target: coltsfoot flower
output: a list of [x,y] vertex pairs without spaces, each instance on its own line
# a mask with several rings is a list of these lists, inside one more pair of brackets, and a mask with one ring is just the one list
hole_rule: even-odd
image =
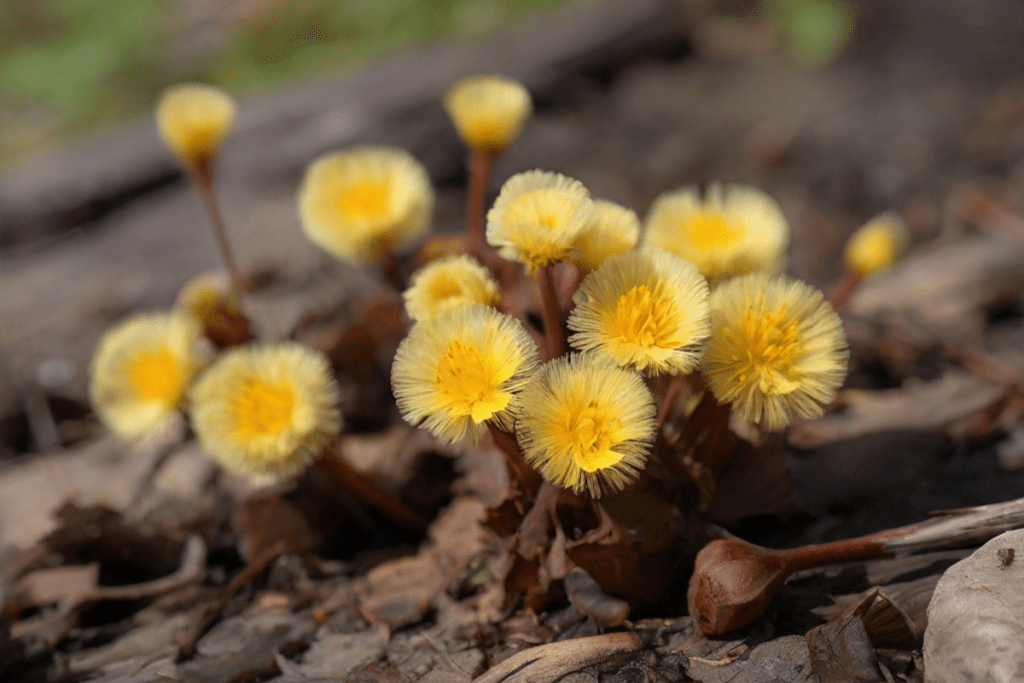
[[818,417],[834,398],[846,375],[848,352],[842,321],[818,290],[802,282],[775,275],[756,273],[726,281],[711,296],[711,341],[703,359],[703,370],[711,391],[720,402],[729,402],[740,417],[771,430],[779,430],[796,419]]
[[338,392],[326,356],[296,342],[242,347],[227,351],[200,377],[191,393],[191,417],[193,426],[206,452],[228,470],[249,474],[269,473],[284,477],[300,470],[340,428],[341,418],[337,405]]
[[896,213],[887,212],[876,217],[862,226],[851,236],[844,249],[844,260],[849,268],[862,277],[893,264],[905,249],[909,240],[906,225]]
[[516,403],[516,395],[537,367],[538,351],[528,333],[518,321],[482,304],[474,304],[454,309],[415,324],[397,350],[392,371],[392,384],[398,407],[405,420],[414,425],[422,424],[432,435],[455,442],[469,434],[477,441],[483,433],[489,420],[506,431],[512,429],[512,410]]
[[691,264],[660,249],[644,248],[613,256],[585,278],[573,298],[576,305],[568,321],[568,328],[575,332],[568,340],[575,348],[609,358],[618,365],[649,373],[686,374],[697,368],[704,345],[710,333],[707,281]]
[[516,433],[525,458],[548,481],[561,487],[598,497],[607,492],[621,490],[635,479],[643,468],[656,431],[654,398],[639,375],[591,354],[571,354],[551,360],[540,368],[523,391],[516,423]]
[[408,152],[396,148],[364,146],[330,154],[309,165],[299,191],[299,211],[303,229],[310,240],[341,261],[353,263],[376,261],[384,251],[399,248],[419,238],[429,228],[434,202],[434,194],[425,168]]
[[216,155],[224,138],[233,126],[236,108],[233,99],[223,91],[211,86],[196,84],[179,84],[165,91],[156,108],[156,119],[158,131],[166,146],[185,163],[201,168],[209,164]]
[[451,309],[476,303],[494,306],[499,300],[498,287],[489,270],[467,254],[439,259],[428,263],[413,274],[410,287],[403,293],[407,312],[412,320],[424,320]]
[[190,381],[202,364],[195,347],[202,332],[201,323],[185,313],[148,313],[134,316],[107,331],[100,340],[90,368],[89,394],[92,404],[103,423],[118,435],[131,438],[143,436],[159,428],[180,406]]
[[763,270],[776,271],[781,267],[789,238],[788,225],[777,202],[764,192],[750,187],[731,185],[724,188],[714,184],[702,201],[693,187],[663,194],[653,203],[646,220],[645,244],[662,248],[692,262],[708,280],[713,282],[725,278]]
[[620,254],[634,247],[638,243],[640,224],[637,214],[632,210],[613,202],[602,200],[595,200],[593,213],[591,219],[579,235],[575,246],[577,251],[576,262],[584,271],[592,271],[613,255]]
[[590,221],[594,208],[587,189],[578,181],[557,173],[534,170],[515,175],[506,182],[487,216],[486,240],[490,245],[496,247],[504,258],[523,262],[530,273],[553,262],[565,260],[572,254],[577,238]]
[[500,153],[517,137],[532,108],[530,95],[523,85],[514,79],[498,75],[479,75],[462,79],[455,84],[444,98],[444,105],[460,136],[467,146],[489,155]]

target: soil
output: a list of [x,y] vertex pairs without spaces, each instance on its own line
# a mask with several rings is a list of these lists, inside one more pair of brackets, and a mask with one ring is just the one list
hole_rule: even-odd
[[[644,213],[658,193],[719,180],[760,186],[779,200],[793,232],[787,272],[830,292],[843,276],[842,245],[854,228],[882,211],[899,211],[911,232],[911,249],[900,267],[866,281],[844,311],[852,352],[848,391],[836,412],[794,429],[769,463],[746,463],[725,474],[706,517],[746,540],[775,548],[823,542],[922,521],[931,512],[1024,497],[1020,388],[1024,371],[1024,166],[1024,14],[1015,0],[857,2],[853,39],[835,64],[811,70],[793,60],[778,29],[737,3],[604,0],[572,6],[482,42],[445,44],[388,59],[333,81],[303,84],[241,103],[241,116],[220,162],[218,188],[242,265],[254,284],[252,303],[262,334],[277,338],[300,327],[303,340],[333,347],[343,372],[344,454],[352,466],[433,523],[427,536],[338,493],[315,471],[284,487],[261,489],[215,470],[181,424],[143,445],[124,444],[106,434],[87,406],[86,370],[99,334],[127,312],[168,307],[183,281],[218,264],[201,205],[145,120],[23,161],[0,175],[0,546],[6,549],[0,623],[0,677],[14,681],[446,681],[832,681],[813,663],[811,628],[832,622],[872,586],[881,586],[920,637],[931,588],[962,550],[804,572],[793,577],[762,619],[721,639],[704,639],[687,613],[683,596],[693,554],[673,562],[675,589],[606,629],[585,600],[551,597],[535,610],[509,592],[491,604],[502,539],[479,534],[479,521],[509,483],[497,452],[468,466],[464,453],[401,426],[386,381],[398,326],[389,300],[377,297],[379,273],[345,268],[316,252],[300,233],[294,194],[306,164],[329,149],[364,142],[404,146],[425,163],[438,191],[435,230],[460,231],[467,171],[463,151],[439,103],[444,91],[463,74],[498,71],[520,78],[535,96],[536,115],[493,170],[490,199],[509,175],[532,168],[552,169],[580,179],[593,193]],[[923,680],[919,639],[894,644],[871,642],[865,680]]]

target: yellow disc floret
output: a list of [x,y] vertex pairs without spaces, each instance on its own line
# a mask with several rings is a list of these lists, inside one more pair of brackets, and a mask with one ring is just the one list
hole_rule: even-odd
[[444,98],[444,105],[466,145],[483,153],[491,155],[501,152],[515,139],[531,111],[532,105],[529,93],[518,81],[499,75],[481,75],[465,78],[457,82]]
[[663,194],[653,203],[646,220],[645,244],[662,248],[692,262],[708,280],[713,282],[725,278],[763,270],[775,271],[781,267],[789,236],[788,224],[774,199],[757,189],[735,185],[722,188],[714,184],[702,201],[695,189],[689,188]]
[[504,258],[523,262],[531,273],[538,268],[569,258],[574,249],[577,238],[589,222],[594,209],[587,190],[580,182],[559,174],[535,170],[515,175],[506,182],[487,216],[487,242],[498,249]]
[[707,282],[691,264],[660,249],[646,248],[613,256],[585,278],[574,297],[575,307],[568,321],[569,328],[575,332],[568,341],[576,348],[607,357],[617,364],[649,373],[684,374],[696,369],[710,331]]
[[181,84],[168,89],[161,98],[156,109],[156,118],[158,131],[166,146],[178,157],[188,164],[202,166],[210,162],[219,150],[223,139],[231,129],[235,116],[235,103],[224,91],[214,87],[196,84]]
[[268,473],[286,476],[302,468],[340,428],[341,418],[336,405],[338,392],[326,356],[296,342],[269,345],[240,347],[227,352],[201,376],[192,393],[191,417],[194,428],[204,448],[211,457],[230,470],[249,474]]
[[89,392],[92,403],[102,421],[114,432],[125,437],[140,437],[157,428],[178,409],[189,383],[201,364],[194,347],[202,332],[201,323],[185,313],[154,313],[137,315],[114,327],[102,337],[91,365]]
[[798,418],[811,418],[822,414],[825,406],[832,401],[845,376],[848,353],[841,320],[819,292],[807,284],[780,276],[758,273],[734,279],[722,284],[712,295],[712,337],[703,361],[703,368],[709,387],[719,401],[732,403],[733,408],[742,418],[771,430],[780,429]]
[[517,436],[527,462],[538,469],[545,479],[561,487],[598,497],[607,492],[620,490],[636,478],[643,467],[655,434],[655,409],[653,397],[639,375],[591,354],[570,354],[544,364],[523,391],[516,426]]
[[434,194],[425,168],[406,151],[393,148],[364,146],[328,155],[310,164],[299,191],[299,211],[303,229],[310,240],[338,259],[350,263],[375,262],[385,252],[404,246],[421,236],[429,228],[434,201]]
[[452,441],[462,439],[468,432],[476,441],[486,429],[485,422],[492,422],[503,429],[510,430],[512,425],[512,410],[518,393],[538,364],[538,352],[530,336],[518,321],[482,304],[473,304],[453,309],[416,323],[398,348],[392,371],[392,386],[399,410],[407,421],[415,425],[421,424],[434,435]]
[[427,264],[413,274],[410,287],[403,293],[407,312],[412,320],[423,320],[456,307],[477,303],[493,306],[499,301],[498,286],[490,272],[477,261],[468,255],[459,255],[436,260]]

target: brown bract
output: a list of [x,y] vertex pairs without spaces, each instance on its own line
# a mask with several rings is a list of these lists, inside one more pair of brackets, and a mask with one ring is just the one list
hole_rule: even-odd
[[696,556],[694,573],[690,581],[687,598],[689,612],[705,635],[720,635],[749,623],[762,614],[791,571],[784,557],[778,552],[758,547],[736,539],[715,539],[704,547]]

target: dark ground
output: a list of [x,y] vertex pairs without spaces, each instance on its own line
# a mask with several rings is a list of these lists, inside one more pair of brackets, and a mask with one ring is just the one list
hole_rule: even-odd
[[[269,334],[283,334],[303,317],[356,319],[369,282],[316,255],[298,231],[294,195],[302,170],[318,153],[357,141],[404,145],[427,164],[439,193],[437,230],[458,230],[465,173],[462,150],[438,101],[454,78],[478,71],[501,71],[523,79],[535,96],[536,115],[496,168],[491,195],[510,174],[536,166],[577,177],[597,195],[644,211],[659,192],[718,179],[758,185],[779,199],[793,229],[789,272],[829,291],[840,279],[842,242],[859,224],[883,210],[900,210],[912,231],[912,250],[904,266],[865,285],[846,312],[853,356],[845,408],[792,432],[786,456],[792,492],[765,491],[763,475],[737,479],[711,513],[749,541],[782,546],[841,538],[922,520],[928,511],[1009,500],[1023,495],[1019,391],[1024,331],[1024,166],[1024,14],[1016,0],[858,2],[855,37],[836,64],[814,71],[795,65],[765,22],[747,17],[740,34],[726,34],[709,16],[741,7],[651,1],[580,6],[486,43],[444,45],[381,63],[334,82],[300,86],[246,103],[221,165],[221,195],[243,265],[266,276],[254,299]],[[7,555],[6,596],[20,595],[12,582],[40,568],[100,564],[99,586],[136,583],[174,572],[185,536],[198,532],[210,551],[204,574],[157,598],[73,601],[35,596],[0,647],[9,680],[155,681],[174,670],[168,657],[196,626],[198,608],[208,604],[256,551],[236,550],[240,534],[254,544],[252,526],[230,517],[249,489],[213,472],[193,443],[132,449],[104,435],[84,404],[84,372],[99,333],[126,312],[168,306],[183,280],[217,264],[200,206],[145,121],[92,141],[29,159],[0,176],[0,358],[11,370],[0,375],[0,542],[34,551]],[[458,496],[402,582],[371,566],[420,544],[381,521],[339,542],[324,525],[316,550],[343,563],[315,566],[286,554],[232,601],[193,659],[176,670],[182,680],[468,680],[526,647],[596,633],[580,611],[557,602],[541,613],[506,611],[498,622],[476,626],[486,592],[466,589],[466,564],[495,555],[493,543],[458,549],[459,521],[478,517],[488,494],[461,460],[430,445],[410,446],[373,377],[349,380],[347,453],[391,490],[408,497],[416,473],[434,473],[436,485],[415,503],[432,514],[451,495],[447,485],[459,472]],[[952,561],[948,554],[903,564],[876,561],[792,580],[768,617],[724,641],[701,639],[677,597],[632,617],[644,648],[626,642],[617,656],[548,661],[538,680],[660,680],[810,680],[804,631],[821,620],[807,610],[829,604],[826,594],[856,593],[879,583],[923,629],[923,610],[939,572]],[[372,609],[386,594],[401,596],[430,582],[410,618]],[[921,680],[910,644],[879,655],[894,673]],[[68,498],[78,505],[46,542],[53,511]],[[151,486],[144,484],[161,451],[169,452]],[[963,347],[982,354],[988,365],[963,361]],[[69,569],[56,583],[90,582]],[[120,516],[85,508],[98,502],[124,513]],[[58,428],[46,444],[48,413]],[[449,576],[434,566],[464,567]]]

